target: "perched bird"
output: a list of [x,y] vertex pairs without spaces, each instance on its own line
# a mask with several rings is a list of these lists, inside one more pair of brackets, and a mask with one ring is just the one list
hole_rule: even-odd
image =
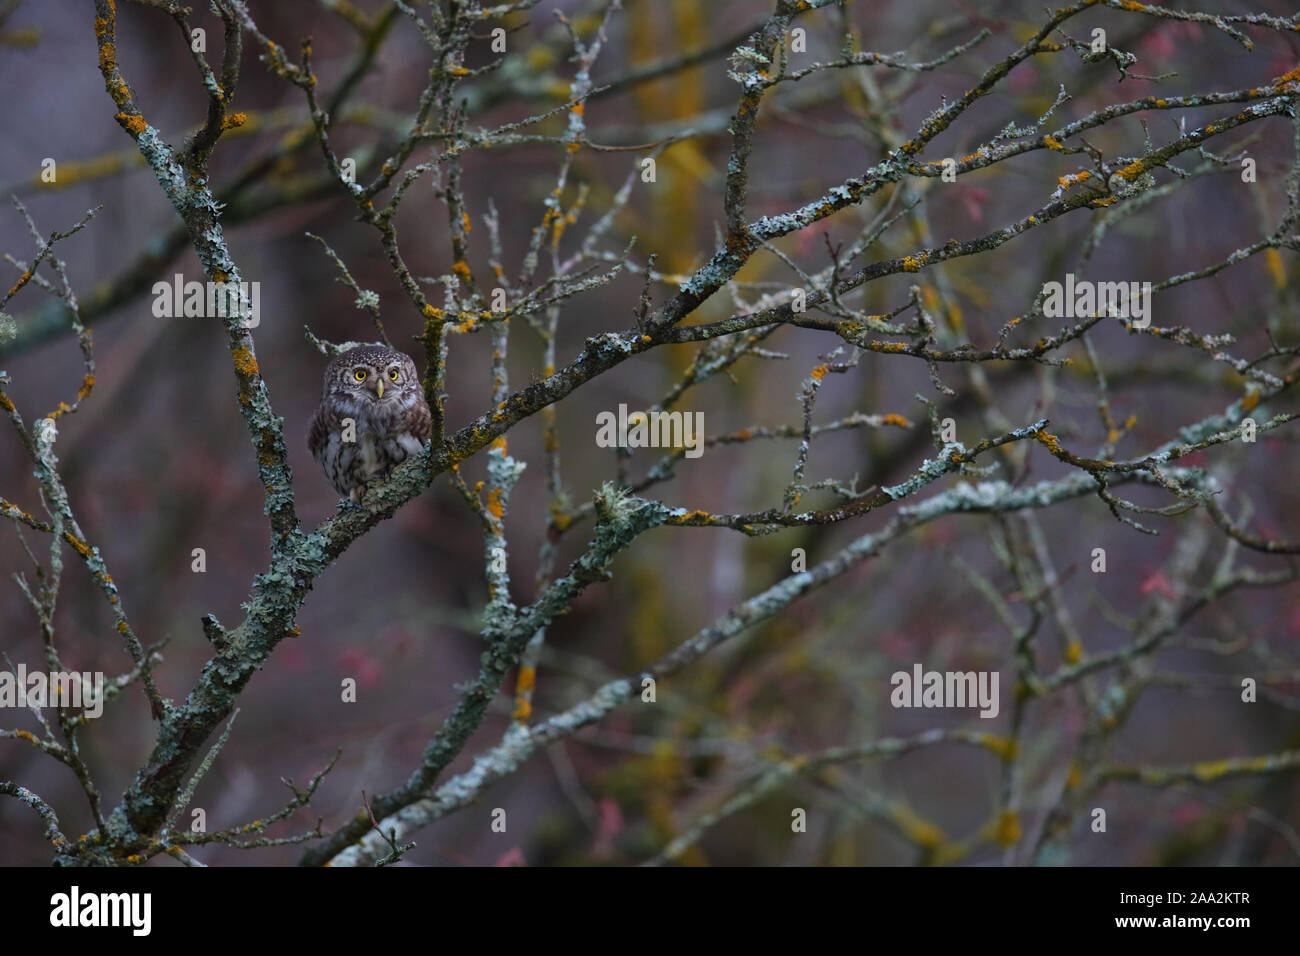
[[325,371],[321,402],[313,418],[308,436],[309,448],[337,492],[359,503],[368,486],[381,480],[409,456],[419,453],[431,437],[431,417],[413,359],[398,350],[381,346],[361,346],[336,355]]

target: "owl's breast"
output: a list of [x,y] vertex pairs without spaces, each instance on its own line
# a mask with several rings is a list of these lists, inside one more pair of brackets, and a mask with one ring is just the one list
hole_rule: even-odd
[[386,470],[386,463],[381,453],[380,441],[375,434],[368,432],[359,432],[357,436],[357,447],[356,452],[359,458],[362,472],[368,477],[380,475]]
[[397,403],[362,403],[348,396],[327,407],[323,405],[318,411],[309,435],[309,442],[313,455],[322,466],[331,483],[340,494],[348,494],[388,476],[395,466],[422,450],[423,443],[418,436],[412,434],[408,410]]

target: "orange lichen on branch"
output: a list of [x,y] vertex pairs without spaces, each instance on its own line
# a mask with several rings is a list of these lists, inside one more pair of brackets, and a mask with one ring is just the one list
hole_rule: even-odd
[[1143,160],[1137,160],[1132,163],[1116,171],[1115,175],[1117,175],[1126,180],[1131,181],[1141,174],[1145,169],[1145,165]]
[[232,357],[235,369],[242,377],[252,377],[258,374],[259,367],[255,357],[249,349],[240,347],[232,350]]
[[[104,42],[99,45],[99,66],[102,73],[109,74],[116,68],[115,44],[111,42]],[[107,30],[107,23],[101,19],[96,19],[96,34],[102,37]]]
[[1300,66],[1297,67],[1277,77],[1274,81],[1274,85],[1280,85],[1300,82]]
[[131,96],[129,88],[125,82],[119,77],[114,78],[106,74],[105,86],[110,95],[120,108],[126,109],[130,104]]
[[14,518],[15,515],[30,524],[35,524],[39,522],[33,515],[14,504],[3,498],[0,498],[0,513],[4,513],[6,517]]
[[21,274],[17,282],[8,292],[7,297],[11,298],[25,285],[30,281],[34,274],[33,270],[30,269]]
[[93,556],[93,551],[87,544],[68,531],[64,531],[64,539],[84,558],[89,559]]
[[883,416],[883,423],[897,427],[904,428],[911,427],[912,423],[904,416],[894,413],[890,413]]
[[115,113],[115,118],[121,126],[134,136],[139,136],[147,128],[147,124],[141,115],[131,115],[123,112]]
[[1033,437],[1046,447],[1055,456],[1060,456],[1063,452],[1060,446],[1058,436],[1045,431],[1035,432]]
[[668,518],[668,524],[686,525],[702,523],[706,524],[713,523],[713,517],[709,512],[702,510],[694,510],[682,515],[673,515]]

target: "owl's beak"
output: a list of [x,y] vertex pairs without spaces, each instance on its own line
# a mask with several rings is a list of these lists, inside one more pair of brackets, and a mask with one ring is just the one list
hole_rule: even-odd
[[382,398],[384,391],[384,384],[382,378],[376,379],[376,392],[378,398]]

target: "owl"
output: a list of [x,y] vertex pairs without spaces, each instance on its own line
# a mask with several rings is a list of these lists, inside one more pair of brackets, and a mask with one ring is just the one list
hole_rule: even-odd
[[[325,370],[321,402],[313,418],[308,436],[308,446],[336,491],[359,503],[367,487],[381,480],[409,456],[419,453],[431,437],[431,417],[413,359],[398,350],[381,346],[361,346],[336,355]],[[347,418],[354,424],[346,428]]]

